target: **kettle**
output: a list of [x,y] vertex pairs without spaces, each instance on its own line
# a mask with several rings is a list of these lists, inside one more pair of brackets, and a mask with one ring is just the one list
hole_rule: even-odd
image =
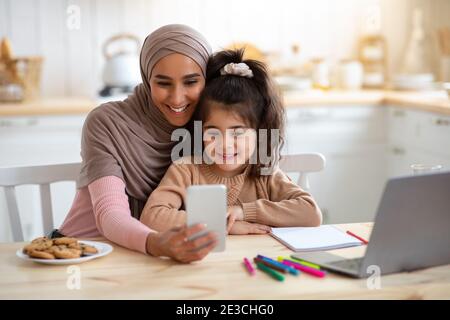
[[[114,90],[118,91],[122,93],[129,92],[142,81],[141,77],[139,63],[139,51],[141,43],[137,36],[130,34],[119,34],[113,36],[106,41],[103,46],[103,54],[106,60],[102,75],[102,79],[104,83],[104,88],[99,93],[101,97],[110,96]],[[123,48],[113,53],[110,52],[110,46],[114,43],[131,39],[135,44],[135,50],[123,49]]]

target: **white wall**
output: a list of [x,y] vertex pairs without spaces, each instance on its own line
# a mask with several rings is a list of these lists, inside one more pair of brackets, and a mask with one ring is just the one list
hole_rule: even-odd
[[[93,96],[102,85],[100,75],[104,60],[101,54],[101,46],[108,37],[119,32],[131,32],[144,39],[146,35],[158,27],[168,23],[185,23],[201,31],[216,50],[234,41],[248,41],[267,51],[277,51],[288,52],[293,43],[299,43],[305,58],[324,57],[334,60],[356,56],[357,38],[361,34],[364,14],[369,6],[376,4],[381,5],[383,30],[389,41],[390,65],[394,66],[400,59],[409,28],[409,18],[412,7],[417,4],[426,8],[425,14],[432,14],[431,25],[450,24],[450,1],[445,0],[226,0],[56,0],[0,0],[0,37],[7,36],[11,39],[16,55],[43,55],[45,59],[42,82],[42,94],[47,95],[80,95]],[[80,29],[70,30],[67,26],[68,15],[67,10],[72,4],[80,7],[81,19]]]

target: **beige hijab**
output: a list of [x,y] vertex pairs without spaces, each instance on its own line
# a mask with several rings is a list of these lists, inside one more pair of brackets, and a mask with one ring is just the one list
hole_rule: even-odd
[[140,69],[143,83],[137,86],[132,94],[125,100],[105,103],[90,112],[85,122],[83,129],[81,146],[82,166],[77,187],[81,188],[104,176],[117,176],[125,182],[127,195],[129,196],[130,208],[133,216],[138,218],[147,199],[152,191],[156,188],[171,162],[171,150],[177,142],[171,141],[171,133],[176,127],[170,124],[161,112],[154,104],[151,99],[149,80],[154,65],[162,58],[173,53],[178,53],[188,56],[198,64],[205,76],[207,61],[211,53],[210,46],[204,37],[195,30],[187,26],[175,24],[162,27],[153,32],[145,39],[140,56]]

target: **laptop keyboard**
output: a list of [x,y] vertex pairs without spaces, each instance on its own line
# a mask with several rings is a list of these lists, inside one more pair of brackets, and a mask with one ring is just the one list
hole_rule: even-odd
[[359,258],[351,259],[340,260],[328,263],[330,265],[336,266],[340,268],[354,270],[359,270],[363,260],[363,257]]

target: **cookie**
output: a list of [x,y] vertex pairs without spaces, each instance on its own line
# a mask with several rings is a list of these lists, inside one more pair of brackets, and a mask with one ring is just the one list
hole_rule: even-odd
[[42,251],[47,252],[53,254],[54,254],[54,252],[57,248],[62,247],[61,249],[66,248],[66,246],[60,246],[54,245],[49,248]]
[[62,238],[57,238],[53,240],[54,244],[57,245],[69,245],[73,243],[77,243],[77,239],[76,238],[66,237],[60,237]]
[[31,243],[24,248],[24,252],[30,251],[32,250],[43,251],[49,248],[53,245],[53,241],[45,237],[41,237],[41,238],[34,239]]
[[29,252],[28,251],[28,255],[33,258],[44,259],[55,259],[55,256],[52,254],[47,252],[41,251],[33,250]]
[[30,242],[32,243],[39,243],[44,242],[50,240],[50,239],[44,236],[45,237],[40,237],[35,239]]
[[65,237],[53,239],[50,239],[46,237],[39,237],[34,240],[23,248],[23,253],[29,255],[30,257],[42,259],[71,259],[97,254],[98,250],[93,246],[78,242],[77,238]]
[[80,243],[76,242],[77,243],[72,243],[66,246],[68,247],[68,248],[80,250],[82,251],[82,247],[81,247]]
[[34,250],[37,250],[37,245],[32,243],[31,243],[27,245],[22,249],[24,250],[22,250],[24,254],[28,254],[30,252]]
[[61,259],[72,259],[81,257],[81,250],[74,249],[63,246],[58,246],[53,249],[53,254],[56,258]]
[[98,250],[94,247],[89,245],[83,244],[81,244],[82,254],[85,255],[90,255],[97,254],[98,252]]

